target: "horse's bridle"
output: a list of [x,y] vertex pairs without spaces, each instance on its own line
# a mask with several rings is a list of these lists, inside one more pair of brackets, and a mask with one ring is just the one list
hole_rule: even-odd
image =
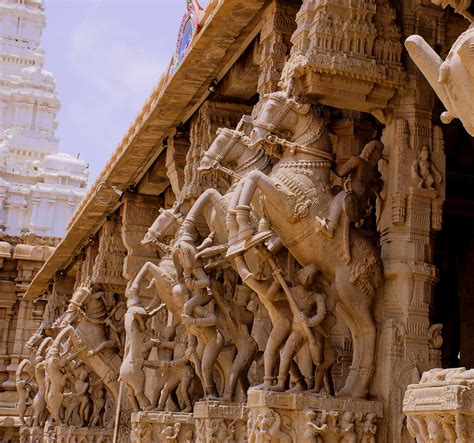
[[231,133],[232,137],[220,152],[219,154],[215,154],[211,152],[206,152],[204,155],[212,159],[211,166],[214,169],[221,171],[225,174],[240,180],[243,178],[237,171],[242,171],[245,167],[250,165],[259,160],[261,156],[260,150],[256,152],[256,154],[249,159],[235,171],[225,167],[221,163],[233,149],[239,140],[247,136],[242,132],[225,128],[220,130],[225,134]]
[[263,97],[267,99],[271,97],[271,98],[283,104],[283,105],[279,111],[271,122],[261,121],[258,117],[254,120],[253,125],[255,127],[266,130],[270,132],[274,132],[278,127],[284,119],[297,103],[293,100],[284,98],[277,95]]
[[[278,134],[277,128],[288,114],[296,106],[303,106],[291,98],[279,95],[272,93],[274,94],[269,94],[264,97],[266,99],[270,98],[278,102],[284,104],[271,122],[268,122],[261,120],[257,117],[253,123],[254,127],[266,130],[273,134]],[[314,133],[308,133],[305,141],[302,144],[300,141],[300,145],[313,143],[318,140],[324,132],[325,128],[324,120],[320,128]],[[314,121],[314,115],[311,113],[311,117],[301,131],[301,134],[306,134],[311,127]],[[295,134],[292,138],[294,140],[300,137]]]

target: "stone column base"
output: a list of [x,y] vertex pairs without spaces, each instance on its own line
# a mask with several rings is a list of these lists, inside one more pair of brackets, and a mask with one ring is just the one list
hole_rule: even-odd
[[446,442],[466,443],[474,441],[474,370],[467,371],[463,367],[453,369],[433,369],[424,373],[419,384],[409,385],[405,394],[403,405],[403,411],[407,417],[407,427],[410,434],[418,442]]
[[352,441],[372,443],[376,441],[377,426],[376,421],[382,417],[383,408],[381,402],[323,396],[309,393],[282,393],[250,389],[248,397],[248,404],[249,414],[247,426],[249,441],[278,441],[283,443],[312,442],[336,443],[340,441]]
[[21,443],[48,443],[52,442],[59,443],[74,443],[78,442],[91,443],[112,443],[113,437],[113,429],[92,428],[78,427],[62,425],[63,426],[49,426],[46,424],[44,428],[40,427],[34,427],[22,426],[20,433],[20,439]]

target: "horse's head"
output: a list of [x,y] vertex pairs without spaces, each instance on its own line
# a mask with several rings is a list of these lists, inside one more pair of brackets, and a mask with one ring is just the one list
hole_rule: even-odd
[[32,335],[26,343],[25,345],[25,349],[26,349],[32,354],[35,352],[37,347],[43,339],[43,335],[41,333],[37,332],[36,333]]
[[214,169],[221,164],[229,164],[243,160],[242,159],[242,154],[247,150],[249,150],[248,145],[250,143],[250,139],[242,131],[225,128],[220,128],[217,132],[217,136],[207,151],[203,155],[198,170],[203,174],[211,172]]
[[141,242],[143,245],[152,244],[161,246],[166,237],[174,236],[177,230],[181,225],[183,220],[177,204],[170,209],[166,209],[160,208],[159,215],[150,227]]
[[58,326],[59,330],[78,321],[81,313],[81,308],[93,291],[92,286],[90,279],[89,279],[76,289],[73,294],[69,302],[68,308],[64,313]]
[[258,105],[259,109],[258,113],[253,123],[253,129],[250,135],[251,143],[251,147],[261,142],[270,134],[275,134],[292,141],[300,135],[299,132],[312,120],[311,105],[299,103],[296,99],[283,92],[278,91],[263,96]]

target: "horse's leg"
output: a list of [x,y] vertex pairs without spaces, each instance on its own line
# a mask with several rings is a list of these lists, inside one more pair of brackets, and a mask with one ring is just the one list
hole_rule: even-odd
[[136,276],[132,283],[130,287],[130,290],[138,290],[140,287],[141,282],[144,277],[149,273],[153,274],[155,273],[159,273],[158,268],[154,263],[150,262],[146,262],[142,267]]
[[229,207],[226,216],[226,224],[228,232],[228,243],[231,244],[235,243],[237,240],[239,226],[236,219],[236,215],[237,213],[236,208],[238,204],[242,189],[245,183],[245,179],[242,179],[238,184],[232,195],[229,203]]
[[237,213],[236,217],[239,227],[239,231],[238,240],[245,240],[252,236],[253,231],[250,225],[250,204],[254,196],[257,189],[258,189],[265,195],[270,195],[275,192],[279,193],[270,177],[259,171],[252,171],[246,176],[239,199],[236,209]]
[[338,395],[360,398],[366,397],[373,369],[373,364],[375,351],[376,329],[371,309],[371,305],[366,295],[356,286],[350,283],[349,278],[349,272],[345,269],[342,274],[336,275],[336,286],[341,304],[337,306],[338,311],[342,314],[351,332],[353,340],[353,360],[349,375],[344,387],[339,391]]
[[206,208],[211,204],[217,210],[222,210],[222,204],[221,202],[222,196],[217,190],[213,189],[208,189],[198,198],[187,215],[185,220],[183,224],[183,231],[184,231],[194,236],[197,233],[196,224],[197,221],[202,221],[202,219],[207,222],[204,215]]

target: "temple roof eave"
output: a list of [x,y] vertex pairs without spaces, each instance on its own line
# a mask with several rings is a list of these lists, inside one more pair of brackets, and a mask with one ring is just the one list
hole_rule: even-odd
[[209,94],[208,87],[213,80],[222,78],[256,35],[260,21],[259,17],[266,4],[266,0],[255,0],[251,2],[243,2],[239,0],[222,0],[211,2],[208,8],[213,8],[199,33],[195,38],[189,51],[179,67],[172,76],[162,78],[154,89],[117,148],[71,219],[65,236],[32,281],[25,295],[25,299],[34,299],[41,296],[56,273],[68,265],[85,242],[98,231],[111,211],[119,205],[120,196],[116,193],[107,207],[101,206],[95,193],[98,185],[104,182],[123,191],[138,182],[151,164],[163,150],[162,142],[174,129],[177,125],[186,121]]

